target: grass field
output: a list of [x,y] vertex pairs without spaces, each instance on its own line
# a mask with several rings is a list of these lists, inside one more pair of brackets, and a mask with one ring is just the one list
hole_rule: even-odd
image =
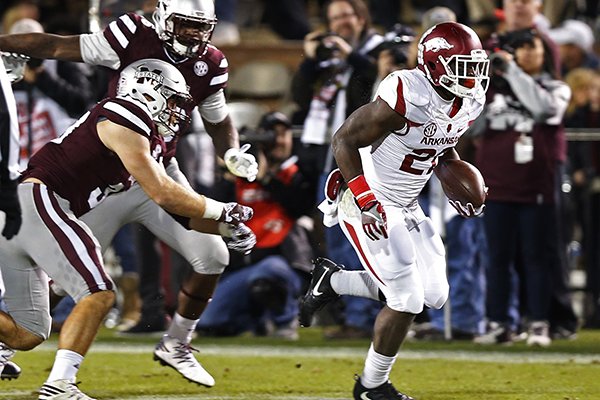
[[[111,330],[102,330],[78,374],[82,391],[100,399],[208,399],[278,399],[295,400],[318,399],[350,399],[354,375],[362,370],[363,359],[369,344],[367,340],[345,341],[324,341],[320,328],[302,329],[299,342],[285,342],[264,338],[245,337],[235,338],[198,338],[193,343],[200,351],[197,355],[203,364],[215,377],[217,384],[209,389],[189,383],[172,370],[152,361],[152,349],[157,339],[149,338],[128,339],[115,336]],[[510,347],[483,347],[464,342],[435,342],[407,343],[402,349],[392,375],[394,386],[420,400],[452,400],[475,399],[506,400],[586,400],[600,399],[600,331],[582,331],[576,341],[555,341],[549,349],[531,349],[520,343]],[[56,347],[56,336],[34,351],[18,353],[14,359],[24,370],[19,380],[0,382],[0,399],[14,400],[37,399],[37,390],[49,373]]]

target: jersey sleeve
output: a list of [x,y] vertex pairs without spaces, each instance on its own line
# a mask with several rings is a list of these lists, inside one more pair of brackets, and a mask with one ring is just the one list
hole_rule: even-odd
[[148,114],[138,106],[125,100],[119,99],[110,99],[99,104],[98,117],[102,116],[117,124],[130,129],[149,139],[151,136],[154,129],[154,123]]
[[213,74],[209,83],[209,94],[213,94],[227,87],[228,77],[228,61],[224,54],[219,49],[212,45],[208,45],[206,56],[207,61],[215,66]]
[[80,41],[81,55],[84,62],[91,65],[98,65],[107,67],[115,70],[119,68],[121,63],[118,55],[110,45],[103,32],[98,32],[93,34],[84,34],[80,35]]
[[128,13],[121,16],[117,19],[109,24],[102,32],[102,34],[108,43],[110,47],[118,57],[123,64],[130,46],[133,46],[134,36],[138,31],[145,31],[152,27],[151,23],[143,17],[134,13]]
[[390,74],[380,83],[376,96],[380,98],[399,114],[413,122],[419,119],[417,112],[419,107],[423,107],[428,103],[428,99],[423,95],[424,91],[417,80],[411,79],[410,75],[403,73],[405,71],[397,71]]

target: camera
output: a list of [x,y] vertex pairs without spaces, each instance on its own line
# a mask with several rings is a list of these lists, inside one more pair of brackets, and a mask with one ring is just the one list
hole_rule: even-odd
[[40,67],[43,63],[44,60],[43,59],[35,58],[31,57],[27,62],[27,66],[33,69]]
[[326,40],[325,39],[332,36],[337,36],[337,34],[331,32],[327,32],[312,39],[319,42],[319,43],[315,51],[315,57],[317,61],[320,68],[324,69],[337,66],[343,61],[338,57],[338,53],[339,49],[336,44]]
[[[496,37],[497,43],[495,47],[514,55],[515,50],[524,45],[533,43],[537,33],[534,29],[526,28],[501,34]],[[491,53],[489,56],[491,74],[503,73],[507,70],[508,64],[504,57],[497,53]]]
[[517,30],[498,35],[497,38],[497,47],[512,54],[513,54],[516,49],[526,44],[534,43],[534,38],[537,37],[537,33],[535,29],[527,28],[525,29]]
[[382,43],[375,48],[375,54],[379,54],[385,50],[389,50],[395,65],[405,65],[408,61],[408,50],[410,45],[414,40],[416,35],[414,30],[409,26],[399,24],[395,24],[392,30],[384,34]]
[[271,129],[262,129],[264,128],[253,129],[245,126],[240,129],[239,134],[239,142],[249,143],[258,146],[267,147],[273,143],[276,137],[275,131]]

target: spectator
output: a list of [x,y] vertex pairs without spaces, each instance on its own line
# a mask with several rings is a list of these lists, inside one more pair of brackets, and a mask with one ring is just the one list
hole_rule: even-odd
[[569,127],[577,121],[572,121],[575,110],[588,105],[590,96],[590,85],[595,75],[593,70],[588,68],[576,68],[568,73],[564,78],[565,81],[571,89],[572,95],[565,114],[565,126]]
[[[303,152],[307,152],[312,159],[320,175],[320,181],[317,202],[323,200],[323,190],[326,177],[336,166],[330,150],[331,136],[354,110],[370,101],[374,83],[377,77],[377,63],[375,51],[378,45],[382,43],[383,38],[371,29],[371,22],[367,7],[362,0],[332,0],[325,5],[326,29],[310,32],[304,39],[304,52],[305,58],[293,78],[292,85],[292,98],[299,107],[299,111],[293,116],[293,124],[303,124],[302,142],[304,146]],[[380,309],[380,305],[368,299],[349,297],[343,299],[345,303],[345,321],[341,329],[328,333],[332,338],[354,337],[369,337],[376,313]],[[351,268],[360,268],[360,263],[350,244],[345,238],[339,226],[325,229],[326,255]]]
[[252,253],[243,257],[233,255],[212,299],[199,321],[198,330],[213,335],[235,335],[249,331],[259,335],[265,334],[290,340],[298,339],[297,327],[298,301],[302,289],[307,283],[307,272],[310,268],[311,250],[306,234],[297,223],[298,218],[310,212],[314,206],[315,182],[311,182],[305,175],[297,156],[292,156],[292,134],[290,121],[280,112],[273,112],[264,115],[256,133],[246,135],[254,147],[259,164],[259,172],[255,183],[237,178],[232,184],[224,181],[216,185],[215,191],[225,197],[229,190],[234,190],[236,201],[253,208],[254,214],[250,228],[257,234],[257,244]]
[[562,119],[570,97],[570,90],[566,84],[552,75],[553,67],[551,56],[545,49],[540,35],[534,30],[521,34],[520,40],[513,43],[514,55],[501,51],[493,54],[491,84],[487,96],[487,105],[479,119],[481,135],[477,153],[477,164],[486,180],[489,190],[484,221],[490,257],[487,279],[488,317],[495,329],[476,339],[481,343],[512,341],[509,313],[511,294],[511,270],[517,262],[522,262],[519,282],[525,286],[525,312],[529,322],[527,344],[532,345],[549,346],[551,342],[549,329],[551,300],[553,289],[553,261],[563,243],[560,237],[556,197],[559,179],[562,175],[566,152],[566,145]]
[[[551,74],[560,77],[561,65],[558,46],[548,36],[545,32],[540,30],[545,24],[541,10],[542,0],[503,0],[503,12],[504,18],[502,31],[492,37],[487,46],[489,50],[503,49],[509,52],[514,52],[514,41],[519,42],[522,33],[527,34],[529,29],[535,28],[538,34],[543,41],[545,47],[544,51],[549,55],[547,69]],[[566,251],[567,244],[565,238],[561,237],[563,244],[554,249],[557,253],[549,261],[553,284],[551,307],[551,314],[553,323],[552,331],[575,331],[577,326],[577,318],[574,313],[567,279],[568,275],[568,269]],[[563,191],[557,185],[557,206],[559,210],[558,231],[563,232],[566,221],[562,218],[566,202]],[[521,299],[517,298],[511,299],[511,304],[519,304]],[[520,318],[513,320],[513,327],[517,329]],[[519,310],[511,310],[510,314],[514,316],[519,315]],[[515,274],[510,281],[517,282],[518,278]],[[514,292],[517,297],[516,286]]]
[[[598,157],[600,153],[600,145],[597,141],[591,142],[571,141],[569,145],[569,157],[573,187],[578,203],[578,219],[581,225],[583,236],[582,241],[584,258],[585,262],[587,298],[584,309],[584,326],[590,328],[600,328],[600,250],[598,246],[600,239],[600,179],[600,163]],[[588,101],[576,107],[570,117],[565,123],[567,127],[576,129],[587,128],[600,128],[600,74],[596,72],[588,72],[592,75],[585,81],[588,92]],[[577,70],[569,74],[574,74]]]
[[561,71],[563,76],[576,68],[585,68],[596,69],[600,65],[600,61],[598,57],[594,52],[594,35],[591,27],[585,22],[571,19],[563,22],[561,26],[550,30],[548,33],[549,37],[559,46],[559,52],[561,64]]

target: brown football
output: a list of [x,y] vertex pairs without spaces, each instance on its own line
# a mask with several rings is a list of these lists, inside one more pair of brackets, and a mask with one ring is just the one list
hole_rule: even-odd
[[485,203],[486,193],[485,183],[480,171],[474,165],[462,160],[445,160],[437,166],[436,174],[440,180],[443,189],[447,197],[452,200],[458,200],[463,204],[472,203],[474,207],[478,207]]

